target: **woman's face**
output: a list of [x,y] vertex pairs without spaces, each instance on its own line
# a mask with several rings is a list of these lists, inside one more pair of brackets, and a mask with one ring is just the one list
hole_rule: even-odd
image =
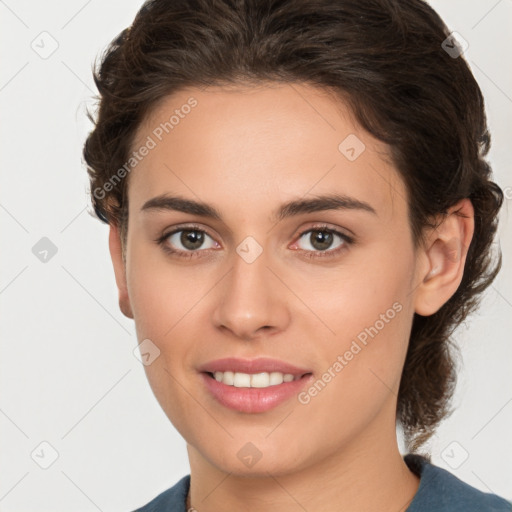
[[[396,400],[412,321],[418,266],[408,219],[405,186],[387,157],[387,148],[356,125],[343,104],[314,87],[296,84],[244,89],[209,88],[184,90],[166,99],[139,127],[134,167],[129,176],[129,223],[126,253],[126,294],[120,293],[123,310],[133,314],[139,343],[143,342],[148,380],[163,410],[194,452],[222,471],[238,474],[282,474],[368,447],[394,436]],[[308,374],[298,380],[264,388],[246,388],[251,377],[234,376],[236,387],[219,382],[201,371],[213,361],[229,357],[248,361],[265,357],[293,365]],[[175,202],[150,201],[165,196],[210,205],[217,217],[198,207],[186,211]]]

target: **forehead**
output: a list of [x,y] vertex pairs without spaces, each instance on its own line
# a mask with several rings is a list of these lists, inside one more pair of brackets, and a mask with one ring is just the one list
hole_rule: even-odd
[[[259,213],[274,199],[278,201],[335,191],[372,202],[375,209],[389,215],[396,213],[397,204],[405,202],[405,187],[390,159],[388,148],[361,128],[345,103],[327,91],[303,84],[275,84],[263,86],[188,88],[162,99],[140,125],[132,149],[137,154],[146,145],[145,155],[137,160],[130,174],[128,192],[130,206],[139,209],[146,200],[166,192],[204,199],[210,202]],[[399,209],[404,213],[407,207],[403,204]]]

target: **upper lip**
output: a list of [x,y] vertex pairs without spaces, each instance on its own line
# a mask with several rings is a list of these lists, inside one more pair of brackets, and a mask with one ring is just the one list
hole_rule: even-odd
[[270,358],[244,359],[229,357],[208,362],[199,367],[199,371],[213,373],[217,371],[225,372],[229,371],[253,374],[267,372],[280,372],[284,374],[291,374],[295,376],[302,376],[311,372],[311,370],[301,368],[286,362],[279,360]]

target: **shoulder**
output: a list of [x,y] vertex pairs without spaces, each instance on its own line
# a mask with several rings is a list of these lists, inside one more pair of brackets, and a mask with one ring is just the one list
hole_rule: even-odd
[[148,503],[132,512],[185,512],[185,502],[190,483],[190,475],[186,475],[173,486],[160,494]]
[[484,512],[512,512],[512,503],[494,494],[485,493],[465,483],[446,470],[431,464],[426,458],[411,453],[403,458],[410,469],[420,477],[420,483],[417,493],[406,512],[425,512],[429,511],[444,512],[469,512],[473,511]]

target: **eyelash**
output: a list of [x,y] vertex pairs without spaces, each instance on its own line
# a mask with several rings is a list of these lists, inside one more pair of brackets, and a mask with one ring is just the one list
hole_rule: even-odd
[[[329,258],[338,256],[338,254],[347,249],[347,245],[353,245],[355,242],[354,238],[323,224],[309,228],[298,235],[297,240],[299,240],[306,234],[312,232],[325,232],[339,236],[343,242],[341,246],[335,249],[320,251],[311,251],[300,249],[298,251],[303,252],[305,257],[310,259],[319,258]],[[190,251],[184,251],[172,249],[166,244],[169,237],[174,234],[183,231],[194,231],[201,232],[213,238],[203,229],[196,225],[189,225],[185,226],[181,226],[170,231],[157,238],[155,241],[168,254],[182,258],[189,259],[202,256],[198,255],[202,250]]]

